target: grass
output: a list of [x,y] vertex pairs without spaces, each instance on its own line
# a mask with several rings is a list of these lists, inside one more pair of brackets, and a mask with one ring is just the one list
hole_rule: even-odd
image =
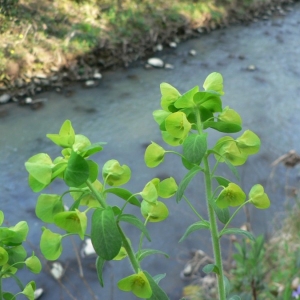
[[158,43],[164,44],[172,41],[175,37],[186,38],[190,36],[193,30],[203,26],[208,31],[220,24],[225,24],[229,23],[233,10],[238,18],[246,17],[249,10],[274,3],[284,2],[288,0],[177,0],[172,1],[156,0],[146,0],[142,1],[134,0],[48,0],[1,0],[0,5],[0,88],[4,81],[9,82],[26,74],[30,76],[40,72],[50,75],[52,68],[58,69],[71,64],[79,58],[95,57],[85,63],[104,69],[113,65],[127,65],[137,59],[150,54]]

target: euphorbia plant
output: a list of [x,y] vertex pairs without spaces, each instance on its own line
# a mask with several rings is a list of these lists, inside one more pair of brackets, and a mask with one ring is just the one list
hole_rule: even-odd
[[[224,133],[236,133],[242,130],[242,119],[238,113],[227,106],[223,108],[221,98],[224,93],[223,88],[223,79],[220,73],[210,73],[203,85],[204,91],[197,86],[183,94],[168,83],[161,83],[161,109],[153,112],[154,119],[158,123],[163,139],[167,144],[175,147],[181,146],[182,152],[165,150],[159,145],[153,142],[147,148],[145,154],[146,165],[151,168],[155,167],[162,163],[166,154],[172,153],[178,155],[187,170],[186,174],[179,185],[176,195],[177,202],[184,198],[200,220],[188,227],[181,240],[185,239],[191,232],[201,229],[210,230],[215,262],[204,267],[206,273],[214,272],[217,277],[219,299],[224,300],[228,295],[226,285],[228,281],[224,276],[220,243],[220,238],[226,234],[242,234],[250,238],[254,238],[249,232],[236,228],[229,228],[229,224],[240,209],[249,202],[261,210],[269,207],[270,201],[262,186],[258,183],[252,187],[247,198],[246,194],[239,185],[223,177],[215,175],[219,163],[225,163],[237,178],[239,178],[236,167],[244,164],[250,155],[257,153],[260,148],[260,139],[254,132],[247,130],[239,137],[235,139],[226,135],[221,137],[211,149],[208,148],[207,137],[209,128]],[[205,220],[195,209],[184,194],[192,179],[201,172],[205,186],[205,196],[209,219]],[[237,207],[234,213],[230,214],[229,207]],[[214,156],[214,165],[212,169],[210,156]],[[198,201],[203,201],[202,195]],[[221,226],[217,223],[217,219],[219,219]],[[231,299],[240,299],[235,296]]]
[[[87,137],[75,133],[70,120],[65,121],[58,134],[50,134],[46,136],[62,149],[61,155],[53,160],[45,153],[40,153],[30,158],[25,165],[29,175],[29,184],[33,191],[39,192],[51,184],[53,180],[63,180],[70,189],[61,195],[53,194],[41,194],[38,198],[36,209],[37,216],[46,223],[52,223],[65,230],[66,234],[58,234],[44,227],[40,244],[41,251],[48,260],[56,260],[62,253],[62,239],[70,235],[77,235],[82,239],[90,237],[97,255],[96,266],[100,283],[103,286],[102,269],[105,261],[128,258],[135,272],[120,280],[117,286],[124,291],[131,291],[139,298],[164,300],[168,298],[166,294],[158,285],[159,280],[163,278],[165,274],[159,274],[153,277],[141,267],[141,262],[147,255],[159,253],[168,256],[159,250],[142,249],[143,237],[150,239],[146,225],[150,222],[161,222],[168,217],[168,207],[158,198],[169,198],[176,194],[176,200],[185,199],[200,220],[188,227],[181,240],[183,240],[192,232],[199,229],[206,229],[211,232],[215,263],[205,266],[204,272],[215,272],[218,279],[218,291],[220,300],[226,299],[225,285],[227,281],[224,276],[220,244],[220,238],[225,234],[243,234],[252,239],[251,233],[239,229],[229,228],[230,223],[238,211],[248,202],[263,210],[271,204],[261,185],[257,184],[250,190],[248,200],[244,191],[235,183],[223,177],[216,175],[217,165],[225,162],[237,177],[238,173],[235,167],[244,164],[249,156],[258,152],[260,147],[260,141],[257,135],[248,129],[240,137],[222,136],[212,149],[208,149],[206,129],[212,129],[225,133],[235,133],[242,130],[242,120],[238,113],[228,107],[223,108],[221,98],[224,93],[222,75],[213,72],[205,79],[203,92],[197,86],[183,94],[167,83],[161,83],[161,110],[156,110],[153,115],[162,133],[163,140],[170,145],[183,147],[181,152],[168,150],[153,142],[147,148],[145,154],[146,165],[152,169],[162,163],[166,154],[171,153],[178,155],[188,171],[178,187],[173,177],[162,180],[155,178],[146,183],[142,191],[134,193],[120,187],[128,182],[131,176],[130,168],[114,159],[105,162],[102,167],[102,178],[98,181],[99,165],[89,157],[102,150],[103,143],[92,144]],[[195,209],[184,193],[190,182],[196,175],[203,174],[206,191],[205,195],[209,219],[205,220]],[[141,231],[140,242],[135,252],[130,239],[126,236],[121,226],[122,222],[130,223]],[[134,215],[125,213],[126,205],[134,205],[140,207],[144,222]],[[124,204],[119,206],[110,205],[109,194],[117,195]],[[74,203],[68,210],[64,204],[64,196],[69,193],[73,197]],[[91,219],[91,233],[87,232],[88,217],[87,212],[93,211]],[[211,170],[209,156],[215,157],[215,164]],[[229,207],[237,207],[231,216]],[[217,221],[217,217],[222,225],[221,229]]]

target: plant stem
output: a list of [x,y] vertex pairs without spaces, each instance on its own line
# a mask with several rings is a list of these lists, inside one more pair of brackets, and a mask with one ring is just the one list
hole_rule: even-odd
[[127,253],[130,260],[132,266],[135,272],[137,273],[140,271],[140,267],[139,263],[136,258],[133,250],[130,243],[128,242],[127,238],[122,229],[119,225],[118,223],[117,225],[122,238],[123,244],[124,247]]
[[86,183],[89,188],[93,193],[98,201],[99,201],[100,205],[104,208],[108,206],[107,205],[103,197],[99,192],[93,185],[90,180],[87,180]]
[[2,300],[2,277],[0,277],[0,300]]
[[226,300],[226,297],[224,281],[224,274],[222,261],[220,241],[219,240],[219,235],[215,213],[213,208],[210,203],[213,199],[211,176],[209,164],[207,156],[203,158],[205,168],[204,172],[205,178],[206,198],[208,210],[209,218],[211,229],[212,242],[215,264],[218,268],[219,274],[217,274],[218,288],[219,300]]
[[183,195],[183,197],[189,206],[193,211],[199,218],[201,221],[205,221],[202,217],[193,206],[185,195]]

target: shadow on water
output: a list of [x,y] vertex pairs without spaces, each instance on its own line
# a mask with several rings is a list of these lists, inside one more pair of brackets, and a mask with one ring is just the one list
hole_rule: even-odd
[[[40,254],[38,248],[41,223],[35,216],[34,209],[37,197],[28,187],[24,162],[31,156],[39,152],[47,152],[52,156],[59,155],[58,150],[45,138],[46,133],[55,133],[66,118],[71,120],[76,132],[88,136],[92,142],[103,141],[108,143],[103,151],[95,157],[100,165],[112,157],[131,167],[133,178],[126,188],[134,192],[140,191],[151,178],[173,176],[180,181],[185,171],[175,157],[167,156],[164,165],[154,169],[147,169],[143,161],[144,148],[152,141],[161,143],[161,137],[152,116],[152,111],[159,108],[160,97],[159,84],[164,81],[173,85],[182,92],[202,83],[209,73],[215,71],[222,73],[225,83],[224,105],[229,105],[240,113],[244,121],[244,129],[251,129],[261,137],[262,148],[259,154],[250,158],[246,165],[240,169],[242,186],[247,192],[254,183],[264,184],[272,202],[271,209],[264,211],[250,209],[253,230],[257,234],[271,232],[274,218],[284,207],[285,168],[279,166],[271,180],[271,163],[279,156],[293,148],[299,153],[300,93],[300,46],[299,42],[300,4],[286,17],[253,24],[247,27],[234,27],[213,32],[198,39],[191,40],[178,47],[172,55],[161,54],[164,61],[175,66],[174,70],[153,69],[149,70],[139,67],[106,73],[100,86],[93,89],[84,89],[74,86],[74,93],[70,98],[54,93],[42,95],[49,100],[43,109],[34,111],[8,103],[6,107],[9,113],[1,122],[0,130],[1,148],[0,177],[1,207],[5,214],[7,222],[12,225],[20,220],[28,220],[30,227],[28,249]],[[210,254],[211,248],[209,237],[205,232],[195,233],[182,243],[177,244],[186,227],[197,220],[183,202],[176,206],[171,198],[167,204],[170,209],[170,218],[165,222],[149,226],[152,242],[144,246],[166,251],[170,256],[169,260],[159,256],[147,258],[144,263],[145,268],[153,275],[166,272],[168,277],[160,282],[172,300],[179,300],[184,282],[180,279],[179,274],[192,249],[201,249]],[[38,286],[45,289],[44,300],[61,299],[134,299],[131,294],[119,292],[115,287],[118,279],[129,274],[128,262],[110,262],[105,267],[104,276],[105,288],[99,287],[92,259],[82,259],[84,270],[84,279],[80,279],[75,253],[81,241],[75,240],[76,248],[69,239],[64,244],[64,251],[61,259],[68,268],[60,283],[50,276],[47,267],[36,277],[23,272],[23,278],[36,280]],[[187,197],[194,199],[201,195],[204,186],[200,185],[187,190]],[[130,226],[124,228],[132,238],[134,244],[138,239],[138,232]],[[64,186],[58,182],[49,188],[48,192],[57,193],[64,191]],[[238,227],[245,222],[245,215],[241,214],[234,222]],[[220,170],[220,176],[231,176],[225,167]],[[190,49],[195,49],[198,54],[194,57],[187,56]],[[195,204],[200,211],[206,209],[202,201]],[[212,132],[212,144],[220,136]],[[227,240],[223,245],[226,252]]]

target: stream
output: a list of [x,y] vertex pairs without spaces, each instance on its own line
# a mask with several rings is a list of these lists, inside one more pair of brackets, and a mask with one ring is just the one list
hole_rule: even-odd
[[[47,152],[52,157],[59,156],[59,149],[46,138],[46,133],[57,133],[64,120],[71,119],[75,132],[86,135],[92,142],[106,142],[104,150],[93,158],[101,165],[109,159],[115,159],[131,168],[133,179],[124,187],[134,193],[141,191],[146,183],[154,177],[165,178],[171,176],[179,183],[186,172],[177,157],[169,154],[161,166],[148,170],[143,160],[145,148],[152,141],[163,144],[159,130],[152,117],[152,112],[160,107],[160,82],[170,83],[182,93],[197,85],[201,88],[207,75],[215,71],[223,74],[224,86],[223,106],[228,105],[239,113],[243,120],[243,130],[251,129],[260,137],[262,144],[259,154],[250,157],[245,165],[239,168],[241,179],[240,184],[247,194],[253,184],[262,183],[271,200],[271,207],[267,210],[258,210],[249,206],[251,225],[255,234],[264,234],[270,236],[275,225],[281,220],[285,210],[286,198],[285,186],[296,184],[298,173],[296,168],[289,171],[280,164],[274,171],[270,164],[291,149],[300,154],[300,3],[293,6],[294,10],[284,17],[276,17],[245,26],[235,26],[214,31],[178,45],[177,49],[170,49],[154,54],[165,62],[174,65],[174,69],[144,69],[143,62],[127,69],[105,72],[99,86],[85,90],[78,84],[71,85],[72,95],[68,97],[55,92],[47,92],[37,97],[48,99],[43,108],[35,111],[12,103],[4,104],[9,114],[0,120],[0,182],[1,208],[5,215],[5,224],[13,225],[21,220],[26,220],[30,227],[27,246],[29,255],[33,250],[40,257],[39,244],[42,223],[35,215],[34,209],[38,194],[33,193],[28,186],[24,162],[33,155],[40,152]],[[172,198],[165,201],[170,211],[169,219],[161,223],[149,223],[149,230],[153,242],[145,241],[144,247],[158,249],[169,254],[168,259],[160,255],[151,256],[145,259],[143,266],[152,275],[167,273],[161,284],[171,300],[180,300],[183,286],[190,282],[181,280],[180,274],[193,249],[201,249],[212,256],[211,242],[208,233],[201,231],[193,233],[182,243],[178,243],[186,228],[197,220],[183,200],[179,204]],[[35,280],[38,286],[44,289],[43,300],[64,299],[89,299],[130,300],[135,299],[133,294],[120,292],[115,285],[121,278],[130,275],[131,270],[127,261],[106,263],[104,270],[104,289],[99,286],[93,258],[82,258],[84,278],[80,278],[76,254],[83,241],[68,238],[64,242],[64,250],[60,260],[66,268],[64,276],[58,281],[51,276],[48,264],[38,276],[24,270],[20,271],[23,281]],[[200,183],[188,188],[186,195],[205,216],[206,206],[201,199],[205,187]],[[135,246],[139,240],[139,231],[129,225],[123,227]],[[67,189],[58,180],[44,192],[61,193]],[[246,216],[242,211],[232,224],[239,227],[246,222]],[[232,178],[230,170],[222,165],[218,175]],[[222,134],[210,131],[211,146]],[[16,283],[8,281],[3,288],[17,291]],[[225,238],[222,246],[226,255],[229,243]],[[197,51],[196,57],[188,55],[191,48]],[[135,208],[128,208],[128,212],[136,212]]]

